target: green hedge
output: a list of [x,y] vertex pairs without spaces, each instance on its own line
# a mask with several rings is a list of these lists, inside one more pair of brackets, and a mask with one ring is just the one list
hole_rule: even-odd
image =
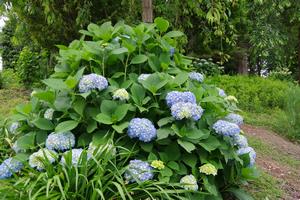
[[239,105],[242,109],[246,111],[257,112],[261,112],[267,109],[279,108],[282,109],[284,108],[287,97],[287,90],[292,87],[294,87],[293,83],[277,80],[275,80],[258,77],[252,76],[232,76],[224,75],[222,76],[210,77],[206,79],[206,83],[214,84],[223,89],[224,89],[227,94],[230,95],[236,96],[239,101]]

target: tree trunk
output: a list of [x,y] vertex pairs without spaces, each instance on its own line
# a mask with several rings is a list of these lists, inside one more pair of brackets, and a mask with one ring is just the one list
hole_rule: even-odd
[[240,52],[237,57],[238,59],[238,73],[240,74],[247,75],[248,73],[248,56],[246,52]]
[[300,26],[298,29],[298,81],[300,85]]
[[153,15],[152,0],[142,0],[142,18],[143,22],[150,23],[154,22],[153,21]]

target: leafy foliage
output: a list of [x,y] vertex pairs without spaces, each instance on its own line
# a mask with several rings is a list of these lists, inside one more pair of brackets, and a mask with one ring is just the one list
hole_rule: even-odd
[[25,46],[20,53],[19,57],[16,64],[16,69],[17,73],[20,78],[21,82],[26,86],[39,85],[41,79],[46,78],[46,75],[49,74],[50,69],[48,69],[48,65],[47,60],[48,56],[46,51],[36,52],[32,48]]
[[265,79],[260,77],[234,76],[230,76],[226,75],[222,76],[212,77],[206,82],[215,84],[220,87],[223,87],[225,91],[237,97],[237,98],[242,109],[249,111],[253,111],[262,112],[266,109],[270,109],[279,108],[283,109],[288,97],[287,91],[290,87],[294,88],[295,86],[290,82],[285,82],[277,80]]
[[[212,124],[229,113],[237,110],[236,106],[220,96],[216,87],[198,82],[188,78],[189,70],[192,60],[180,53],[177,47],[177,39],[184,34],[178,31],[169,31],[168,22],[162,18],[157,18],[154,24],[140,24],[133,27],[120,22],[113,26],[111,22],[106,22],[99,26],[91,23],[86,29],[80,31],[83,35],[80,40],[75,40],[68,46],[59,45],[59,61],[55,68],[55,72],[47,79],[43,81],[48,87],[43,90],[38,90],[33,93],[30,103],[17,106],[11,119],[20,123],[19,133],[16,137],[17,144],[21,143],[26,147],[25,151],[30,152],[39,146],[43,146],[49,132],[72,131],[76,137],[76,148],[85,148],[90,142],[97,143],[109,143],[107,137],[111,139],[116,146],[121,146],[131,151],[129,157],[124,160],[120,154],[115,164],[106,157],[96,161],[109,163],[110,167],[106,171],[114,167],[114,173],[108,173],[109,186],[97,190],[93,183],[103,186],[98,179],[103,172],[89,175],[84,174],[103,167],[92,167],[90,171],[84,167],[83,176],[79,176],[77,171],[59,170],[60,166],[52,166],[63,175],[45,176],[44,172],[40,176],[47,178],[47,187],[43,179],[37,183],[45,186],[34,185],[37,182],[23,181],[31,187],[43,187],[36,192],[46,190],[47,197],[58,195],[58,198],[84,198],[77,196],[78,185],[73,185],[72,173],[76,175],[74,183],[92,185],[85,187],[81,187],[87,195],[94,194],[98,197],[110,197],[110,195],[121,195],[122,200],[131,195],[125,191],[129,186],[133,191],[136,185],[138,190],[133,195],[139,196],[139,191],[143,192],[141,197],[151,197],[151,187],[155,187],[158,195],[168,191],[168,187],[163,186],[163,192],[155,186],[161,182],[165,184],[178,184],[182,176],[192,174],[196,177],[203,193],[190,191],[189,195],[196,199],[204,198],[207,194],[219,199],[225,193],[229,193],[243,195],[237,189],[242,182],[254,177],[255,168],[249,167],[249,154],[239,156],[229,137],[224,137],[213,130]],[[153,186],[133,183],[124,186],[123,173],[117,173],[122,167],[128,163],[129,158],[143,160],[150,162],[157,160],[163,161],[165,168],[155,171],[155,178],[158,182],[154,182]],[[206,111],[198,113],[197,119],[189,119],[187,111],[183,110],[184,120],[175,120],[171,115],[170,109],[166,103],[166,94],[171,91],[190,91],[199,105],[192,105],[201,107]],[[157,137],[154,141],[134,139],[126,135],[128,125],[133,118],[147,118],[153,123],[157,132]],[[81,93],[77,86],[79,82],[84,80],[83,75],[92,73],[100,74],[108,79],[109,86],[100,87]],[[130,99],[121,101],[111,99],[113,92],[123,87],[130,95]],[[213,164],[217,171],[210,175],[201,174],[198,168],[205,163]],[[45,119],[43,113],[50,108],[54,109],[53,119]],[[86,84],[103,83],[92,80],[87,80]],[[148,73],[147,78],[140,79],[138,75]],[[239,131],[239,127],[232,123],[232,127]],[[148,128],[147,124],[140,128]],[[176,50],[170,53],[171,48]],[[93,193],[88,192],[93,188]]]

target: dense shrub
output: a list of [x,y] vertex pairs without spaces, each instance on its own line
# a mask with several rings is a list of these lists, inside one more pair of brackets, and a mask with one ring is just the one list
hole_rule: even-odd
[[288,96],[287,95],[287,91],[290,87],[294,87],[293,83],[276,80],[269,79],[265,79],[260,77],[244,76],[229,76],[226,75],[222,76],[211,77],[205,82],[211,83],[223,88],[228,94],[233,95],[239,100],[239,106],[243,109],[249,111],[263,112],[266,109],[280,108],[283,109]]
[[[189,71],[192,60],[180,53],[176,47],[176,38],[184,35],[178,31],[167,32],[169,23],[161,18],[157,18],[154,24],[142,24],[132,27],[120,22],[113,26],[108,22],[101,25],[90,24],[86,30],[82,30],[83,39],[73,41],[68,47],[60,46],[59,62],[50,78],[43,81],[48,87],[44,90],[33,91],[30,103],[17,106],[9,128],[2,129],[5,134],[10,136],[15,152],[19,152],[14,159],[27,161],[30,154],[29,163],[23,162],[25,170],[19,172],[19,163],[9,163],[10,171],[6,170],[7,166],[1,165],[2,178],[8,178],[14,172],[20,174],[21,178],[15,177],[15,181],[23,186],[30,199],[38,198],[73,199],[154,199],[169,199],[164,193],[169,194],[172,199],[220,199],[226,194],[231,193],[246,198],[239,188],[241,184],[252,178],[255,172],[255,151],[248,146],[247,139],[239,132],[242,119],[239,115],[228,114],[237,110],[234,97],[228,98],[221,89],[203,83],[203,74]],[[97,149],[107,145],[111,144],[110,154],[97,157]],[[29,167],[38,169],[43,171],[34,171]]]
[[220,66],[212,61],[211,57],[210,59],[195,59],[193,62],[193,63],[192,67],[197,71],[208,76],[217,75],[219,75],[223,73],[224,71],[224,67],[222,66]]
[[40,51],[36,51],[33,49],[29,47],[25,46],[20,53],[20,54],[15,67],[17,73],[20,78],[21,82],[27,87],[32,87],[30,86],[37,87],[41,85],[41,84],[40,80],[46,78],[49,72],[48,65],[47,52],[42,50]]
[[10,88],[19,87],[20,85],[20,79],[16,72],[15,73],[13,69],[11,69],[7,68],[9,69],[5,69],[0,73],[1,75],[1,80],[2,88]]
[[294,87],[296,88],[290,88],[287,92],[287,100],[284,109],[288,120],[287,121],[288,125],[289,123],[289,130],[286,131],[288,132],[290,137],[294,139],[300,140],[300,88],[298,87]]
[[287,68],[281,68],[271,71],[269,75],[268,74],[268,78],[280,80],[285,81],[293,81],[294,79],[291,71]]

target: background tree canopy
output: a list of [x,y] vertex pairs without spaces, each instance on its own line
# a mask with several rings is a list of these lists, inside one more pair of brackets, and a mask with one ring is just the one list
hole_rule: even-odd
[[[300,2],[296,0],[256,0],[252,1],[242,0],[203,0],[199,1],[189,0],[184,1],[178,0],[154,0],[153,5],[154,16],[161,16],[167,19],[173,28],[181,30],[187,34],[187,38],[181,40],[182,45],[187,43],[184,50],[189,54],[197,57],[206,58],[211,57],[216,62],[225,66],[225,72],[230,73],[255,73],[260,74],[262,69],[270,71],[286,68],[293,72],[294,77],[300,79],[300,63],[299,49],[300,43]],[[119,20],[123,20],[130,24],[137,24],[141,19],[141,0],[116,0],[113,4],[108,0],[66,0],[63,4],[57,0],[28,0],[24,1],[12,0],[2,0],[1,14],[7,16],[8,20],[1,34],[0,42],[4,67],[13,69],[20,53],[25,46],[35,52],[49,51],[48,58],[49,69],[55,65],[54,59],[57,49],[55,45],[60,44],[67,44],[79,36],[79,30],[85,29],[90,22],[99,24],[109,20],[115,23]]]

